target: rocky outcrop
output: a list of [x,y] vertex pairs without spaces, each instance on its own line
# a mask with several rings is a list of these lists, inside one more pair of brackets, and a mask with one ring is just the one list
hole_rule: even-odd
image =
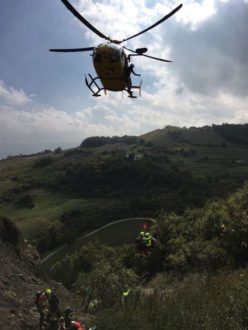
[[38,329],[38,321],[39,317],[34,304],[35,292],[43,290],[49,287],[56,291],[62,303],[62,307],[69,304],[72,296],[70,292],[65,289],[61,284],[46,278],[41,274],[39,269],[40,263],[39,255],[31,245],[24,241],[21,233],[12,221],[6,218],[0,217],[0,330],[7,330],[12,329],[27,330]]
[[24,241],[21,233],[19,229],[17,228],[13,222],[8,219],[4,217],[0,217],[0,241],[11,246],[19,256],[20,255],[22,254],[24,249]]

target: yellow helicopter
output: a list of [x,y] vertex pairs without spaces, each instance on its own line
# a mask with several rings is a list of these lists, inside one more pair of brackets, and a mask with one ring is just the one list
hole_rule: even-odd
[[[127,91],[129,97],[136,98],[133,94],[133,89],[137,89],[141,90],[141,83],[137,86],[133,85],[130,76],[132,74],[139,76],[141,75],[135,73],[133,69],[134,65],[130,62],[132,56],[144,56],[156,60],[164,62],[171,62],[171,61],[144,54],[149,49],[145,48],[137,48],[135,51],[124,46],[120,46],[120,44],[146,32],[163,22],[176,13],[182,7],[182,3],[173,10],[151,26],[142,31],[122,40],[115,40],[108,37],[98,30],[91,24],[72,6],[68,0],[60,0],[75,17],[92,31],[100,37],[107,41],[95,47],[60,49],[50,49],[51,52],[79,52],[92,51],[93,63],[97,76],[92,78],[92,75],[88,74],[88,80],[85,75],[85,82],[87,86],[91,91],[94,97],[101,96],[100,92],[104,89],[105,95],[107,90],[112,91]],[[129,51],[131,54],[126,54],[125,50]],[[99,83],[100,80],[101,86]]]

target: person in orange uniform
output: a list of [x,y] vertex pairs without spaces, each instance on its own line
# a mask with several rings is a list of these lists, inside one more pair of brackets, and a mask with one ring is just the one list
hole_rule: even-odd
[[85,330],[84,327],[79,323],[81,322],[76,321],[72,321],[70,326],[69,329],[70,330]]
[[45,312],[47,308],[48,302],[49,299],[52,293],[52,290],[48,288],[48,289],[41,293],[36,302],[37,309],[40,315],[39,325],[39,329],[43,329],[44,323]]

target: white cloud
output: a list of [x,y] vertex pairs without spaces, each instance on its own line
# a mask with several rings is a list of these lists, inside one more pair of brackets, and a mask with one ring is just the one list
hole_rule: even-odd
[[198,26],[213,15],[216,14],[217,10],[216,5],[215,7],[216,1],[214,0],[204,0],[200,3],[197,2],[192,0],[188,0],[184,1],[184,6],[182,11],[178,15],[176,20],[181,21],[186,24],[190,24],[192,29],[193,30],[197,29]]
[[[84,17],[106,35],[118,39],[126,38],[140,31],[154,23],[168,13],[178,5],[178,1],[172,1],[168,2],[160,1],[156,1],[153,7],[148,7],[146,1],[142,0],[129,0],[125,1],[119,0],[106,0],[98,2],[79,0],[78,5],[76,7]],[[185,24],[189,24],[193,30],[197,29],[199,25],[217,13],[217,5],[219,1],[226,2],[230,0],[204,0],[201,2],[194,0],[184,0],[182,9],[176,13],[173,19]],[[88,38],[97,43],[100,39],[91,31],[90,31],[85,27],[83,27]],[[155,31],[154,35],[158,33],[160,27],[158,26]],[[147,33],[151,36],[151,32]]]
[[21,89],[18,90],[12,87],[7,87],[3,81],[1,79],[0,82],[0,104],[2,103],[12,105],[16,105],[16,106],[20,105],[24,105],[32,101],[32,95],[28,95]]
[[[42,107],[29,100],[28,109],[20,108],[16,107],[13,101],[11,105],[8,104],[9,98],[5,96],[11,94],[11,91],[15,91],[12,87],[8,87],[2,82],[1,86],[3,86],[1,95],[5,95],[1,98],[0,111],[0,149],[1,153],[5,150],[5,154],[37,152],[49,148],[75,146],[79,145],[83,139],[89,136],[100,135],[110,136],[115,135],[136,134],[139,129],[139,125],[136,120],[137,116],[137,110],[127,111],[122,107],[116,107],[121,95],[113,94],[108,106],[107,97],[103,103],[98,101],[95,105],[81,110],[74,113],[69,113],[50,107]],[[26,95],[24,92],[20,95]]]

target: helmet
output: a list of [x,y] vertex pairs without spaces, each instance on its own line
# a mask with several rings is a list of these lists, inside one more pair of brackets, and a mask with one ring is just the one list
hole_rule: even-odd
[[35,294],[36,297],[39,297],[41,295],[41,291],[36,291]]
[[148,231],[145,235],[146,238],[150,238],[151,236],[149,232]]
[[68,306],[67,308],[66,306],[65,313],[67,315],[71,313],[73,313],[73,312],[72,308]]
[[143,237],[145,234],[144,230],[143,232],[142,230],[140,233],[140,237],[141,235]]
[[45,295],[49,297],[50,296],[51,296],[52,291],[49,287],[47,290],[46,288]]
[[70,326],[70,330],[74,330],[75,328],[75,330],[80,329],[81,326],[79,322],[77,321],[72,321]]
[[133,68],[134,66],[134,64],[130,64],[130,68]]

